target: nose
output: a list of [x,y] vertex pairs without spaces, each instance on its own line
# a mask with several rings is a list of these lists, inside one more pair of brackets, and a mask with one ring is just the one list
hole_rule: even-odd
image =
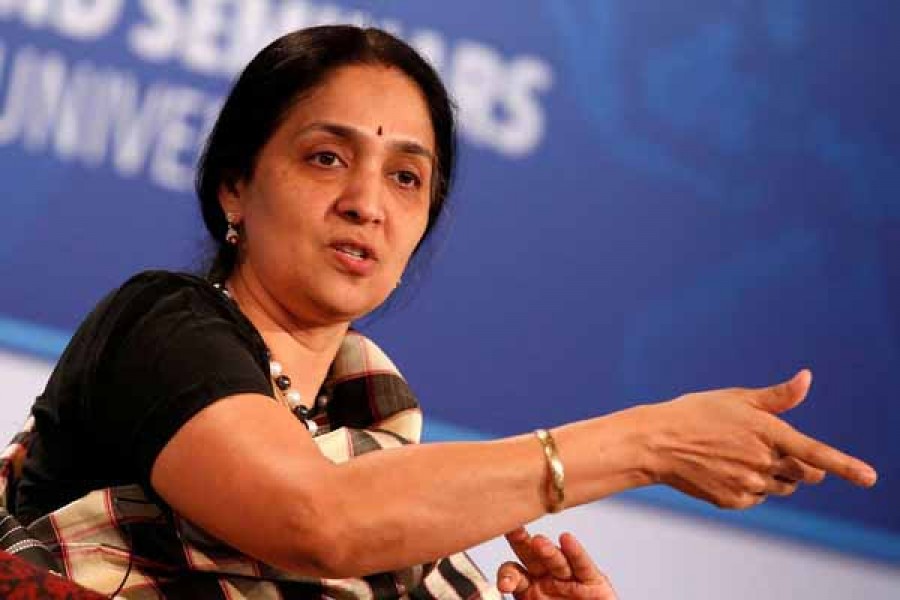
[[352,175],[337,201],[335,207],[338,214],[346,220],[355,224],[379,224],[384,221],[385,211],[383,204],[381,178],[379,171],[366,169]]

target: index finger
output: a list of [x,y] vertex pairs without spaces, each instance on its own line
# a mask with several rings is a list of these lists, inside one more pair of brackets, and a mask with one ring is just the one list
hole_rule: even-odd
[[539,577],[546,574],[547,570],[540,558],[535,555],[532,546],[532,537],[524,527],[520,527],[504,535],[506,538],[512,550],[531,575],[535,577]]
[[564,533],[559,537],[560,548],[567,559],[568,559],[569,565],[576,580],[583,583],[597,583],[605,580],[604,574],[600,571],[587,552],[577,539],[570,533]]
[[863,487],[872,487],[877,480],[877,473],[872,467],[863,461],[842,452],[802,433],[785,424],[785,430],[776,441],[777,449],[787,455],[792,456],[810,465],[834,474],[850,482]]

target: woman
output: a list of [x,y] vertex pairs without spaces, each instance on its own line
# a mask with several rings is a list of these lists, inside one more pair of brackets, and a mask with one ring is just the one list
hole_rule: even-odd
[[[36,426],[15,501],[17,514],[40,537],[59,547],[67,575],[109,593],[88,571],[102,549],[129,597],[272,596],[488,596],[491,590],[458,552],[505,532],[523,564],[500,567],[498,586],[521,597],[611,597],[611,589],[572,536],[562,536],[559,547],[520,528],[541,515],[643,485],[663,483],[722,507],[745,508],[832,472],[860,485],[873,485],[876,473],[864,463],[796,432],[774,415],[801,402],[811,381],[807,371],[771,389],[709,391],[517,437],[485,442],[416,445],[421,415],[402,379],[377,347],[350,330],[350,323],[384,303],[441,213],[455,165],[453,117],[446,92],[432,69],[408,46],[381,31],[325,26],[287,35],[263,50],[247,67],[227,99],[201,162],[198,185],[204,221],[220,249],[208,281],[169,273],[146,273],[135,277],[101,303],[78,330],[33,411]],[[247,563],[225,553],[226,546],[258,561]]]

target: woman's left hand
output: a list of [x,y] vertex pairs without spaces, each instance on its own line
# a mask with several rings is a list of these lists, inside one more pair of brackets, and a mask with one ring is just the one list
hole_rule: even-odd
[[616,595],[608,579],[598,568],[582,546],[572,534],[566,532],[560,536],[558,548],[548,537],[541,535],[531,536],[523,526],[505,535],[507,540],[522,564],[507,562],[500,566],[497,576],[498,588],[502,593],[511,593],[516,600],[572,599],[579,600],[616,600]]

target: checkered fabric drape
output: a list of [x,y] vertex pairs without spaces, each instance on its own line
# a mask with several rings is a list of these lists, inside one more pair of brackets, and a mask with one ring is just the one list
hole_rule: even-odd
[[[463,552],[432,563],[360,578],[324,579],[284,571],[256,560],[208,536],[168,508],[151,501],[138,484],[96,490],[22,528],[6,510],[0,516],[5,519],[0,547],[101,593],[132,599],[249,599],[333,598],[338,599],[426,598],[465,599],[500,598],[497,591]],[[354,331],[347,334],[333,365],[326,385],[332,396],[325,413],[317,418],[319,428],[314,439],[325,456],[338,463],[368,452],[414,443],[420,440],[422,417],[417,401],[394,365],[374,343]],[[0,502],[5,507],[26,454],[33,420],[29,419],[0,457]]]

